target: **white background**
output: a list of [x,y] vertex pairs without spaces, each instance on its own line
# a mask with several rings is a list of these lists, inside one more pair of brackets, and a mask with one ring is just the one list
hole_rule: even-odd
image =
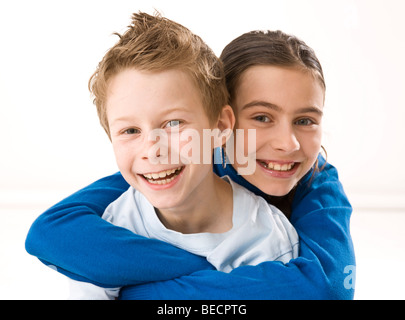
[[202,37],[218,55],[227,43],[244,32],[259,29],[278,29],[297,35],[315,50],[323,66],[327,85],[324,126],[324,145],[328,152],[328,160],[338,168],[343,183],[354,208],[351,228],[357,255],[356,299],[404,299],[405,238],[402,234],[405,226],[405,173],[402,162],[405,156],[405,125],[405,52],[404,29],[405,2],[401,0],[303,0],[198,1],[105,1],[73,0],[67,1],[0,1],[0,299],[62,299],[66,297],[66,285],[63,277],[45,267],[24,251],[24,241],[30,225],[39,214],[57,201],[93,181],[117,170],[110,142],[100,125],[87,88],[88,80],[102,56],[118,39],[112,32],[122,32],[130,22],[131,13],[140,10],[153,13],[154,7],[165,16],[184,25]]

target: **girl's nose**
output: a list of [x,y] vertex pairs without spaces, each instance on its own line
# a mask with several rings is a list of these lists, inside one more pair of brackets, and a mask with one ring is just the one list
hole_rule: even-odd
[[271,145],[273,149],[285,153],[291,153],[296,151],[300,149],[300,144],[291,125],[287,124],[280,124],[273,132],[273,136],[270,141],[271,141]]

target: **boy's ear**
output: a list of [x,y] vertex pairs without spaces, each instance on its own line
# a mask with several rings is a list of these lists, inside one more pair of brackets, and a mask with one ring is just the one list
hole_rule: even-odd
[[226,142],[232,134],[235,123],[235,116],[232,107],[228,105],[227,105],[222,108],[222,109],[217,122],[217,126],[221,133],[220,134],[221,145],[215,146],[219,147],[226,143]]

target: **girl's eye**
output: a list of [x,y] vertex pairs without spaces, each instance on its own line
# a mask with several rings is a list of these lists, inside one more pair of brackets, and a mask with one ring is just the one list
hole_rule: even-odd
[[304,119],[300,119],[295,122],[296,125],[305,126],[309,126],[314,124],[316,123],[312,120],[308,118],[302,118]]
[[253,118],[255,121],[262,122],[270,122],[270,121],[269,117],[268,117],[264,115],[258,115],[260,116],[256,116]]
[[179,120],[170,120],[172,121],[168,121],[166,125],[166,127],[175,127],[180,125],[181,121]]

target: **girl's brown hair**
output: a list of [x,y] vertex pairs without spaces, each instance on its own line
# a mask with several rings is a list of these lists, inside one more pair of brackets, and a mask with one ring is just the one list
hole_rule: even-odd
[[224,65],[225,75],[227,87],[230,95],[230,102],[234,99],[236,89],[242,73],[250,67],[260,65],[268,65],[284,67],[294,67],[301,68],[310,72],[318,79],[325,91],[326,86],[321,65],[313,50],[303,41],[294,36],[286,34],[281,31],[252,31],[242,35],[230,42],[224,49],[220,57]]

